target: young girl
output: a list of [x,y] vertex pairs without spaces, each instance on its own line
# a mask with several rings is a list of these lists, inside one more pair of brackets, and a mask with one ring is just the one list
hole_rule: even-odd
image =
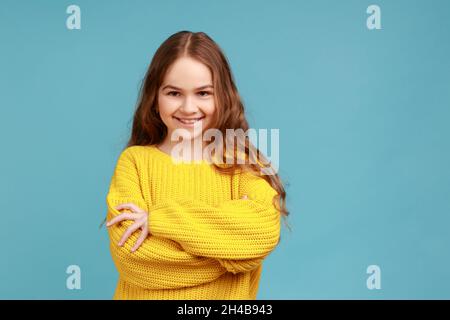
[[[215,129],[226,135],[226,129],[249,129],[242,104],[227,60],[218,45],[206,33],[182,31],[169,37],[156,52],[145,78],[134,117],[131,137],[126,147],[119,156],[107,197],[107,222],[112,257],[119,273],[114,299],[256,299],[263,261],[277,245],[280,239],[280,217],[287,217],[284,188],[277,174],[261,174],[264,165],[258,160],[252,163],[236,161],[239,154],[234,146],[232,151],[224,149],[225,155],[232,155],[233,162],[223,166],[223,157],[205,157],[199,148],[192,148],[194,161],[182,163],[173,151],[177,143],[173,138],[176,133],[193,145],[205,146],[204,134],[206,129]],[[247,161],[255,154],[261,159],[266,159],[245,137],[244,157]]]

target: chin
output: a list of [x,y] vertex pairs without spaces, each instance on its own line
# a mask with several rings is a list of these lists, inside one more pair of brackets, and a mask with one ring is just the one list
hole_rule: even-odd
[[[170,136],[173,136],[175,131],[178,131],[176,136],[176,138],[174,141],[178,141],[176,139],[183,141],[185,141],[192,140],[196,138],[201,137],[202,133],[193,135],[195,134],[193,129],[181,128],[176,127],[178,128],[174,128]],[[181,131],[179,131],[176,129],[184,129]]]

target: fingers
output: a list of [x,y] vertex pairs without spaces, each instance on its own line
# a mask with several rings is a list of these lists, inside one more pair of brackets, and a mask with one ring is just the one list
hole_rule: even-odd
[[136,222],[132,225],[125,231],[120,240],[118,243],[119,246],[123,246],[123,245],[125,242],[131,235],[133,233],[138,229],[141,227],[141,223],[137,222]]
[[242,199],[247,200],[248,198],[248,196],[247,195],[243,195]]
[[115,217],[108,222],[106,223],[107,227],[109,227],[121,221],[126,220],[134,220],[137,218],[135,214],[131,213],[124,213]]
[[114,207],[118,210],[127,209],[132,211],[136,213],[140,213],[144,211],[144,210],[140,208],[136,205],[133,203],[124,203]]
[[120,210],[127,209],[132,211],[132,213],[123,213],[119,215],[118,215],[106,224],[107,228],[108,227],[118,222],[125,220],[136,220],[136,216],[132,214],[135,213],[139,213],[146,212],[140,208],[133,203],[122,203],[124,204],[117,205],[114,209]]
[[133,252],[137,250],[144,241],[146,238],[148,234],[148,232],[143,230],[140,235],[138,239],[135,244],[131,250],[131,252]]

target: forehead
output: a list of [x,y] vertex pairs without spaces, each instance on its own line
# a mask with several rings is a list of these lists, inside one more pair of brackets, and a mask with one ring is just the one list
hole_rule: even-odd
[[184,57],[176,60],[169,68],[166,73],[162,86],[170,85],[187,90],[194,89],[201,86],[208,85],[212,85],[212,75],[210,70],[207,66],[200,62],[191,58]]

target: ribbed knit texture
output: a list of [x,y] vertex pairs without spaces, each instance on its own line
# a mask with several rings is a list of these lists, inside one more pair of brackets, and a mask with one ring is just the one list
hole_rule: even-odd
[[[277,245],[280,237],[280,214],[272,202],[276,192],[265,179],[249,173],[242,173],[232,176],[220,173],[205,161],[189,163],[174,163],[171,156],[153,146],[129,146],[119,156],[106,200],[108,208],[107,221],[128,210],[119,211],[114,207],[122,203],[132,202],[149,213],[148,220],[150,234],[135,253],[130,252],[140,233],[139,229],[120,247],[116,244],[133,221],[129,220],[108,227],[111,254],[119,274],[119,279],[113,299],[256,299],[263,261]],[[246,194],[249,199],[240,199]]]

